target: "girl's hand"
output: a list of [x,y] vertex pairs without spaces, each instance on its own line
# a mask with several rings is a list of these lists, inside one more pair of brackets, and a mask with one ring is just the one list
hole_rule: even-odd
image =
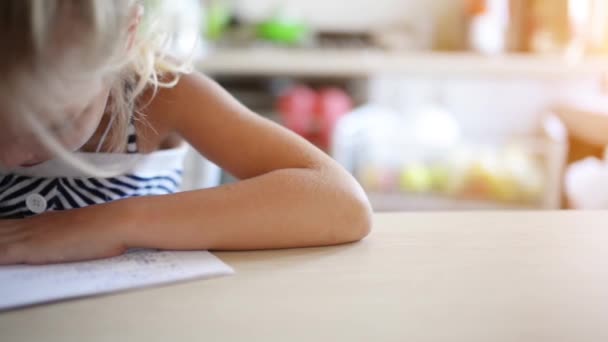
[[114,212],[104,216],[104,207],[109,205],[102,205],[83,209],[60,212],[53,212],[34,217],[21,220],[0,220],[0,265],[21,264],[44,264],[70,262],[105,258],[119,255],[125,252],[126,248],[123,238],[125,226],[114,221],[120,214]]

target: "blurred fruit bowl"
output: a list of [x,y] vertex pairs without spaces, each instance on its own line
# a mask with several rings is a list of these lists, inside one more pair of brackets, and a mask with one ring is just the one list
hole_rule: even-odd
[[456,198],[494,201],[508,203],[538,204],[542,201],[546,186],[544,174],[544,167],[541,161],[535,156],[526,154],[523,150],[508,148],[496,155],[481,154],[468,160],[450,161],[449,157],[442,161],[426,162],[414,162],[404,163],[398,167],[373,163],[361,163],[355,174],[358,179],[368,192],[415,194],[434,194]]

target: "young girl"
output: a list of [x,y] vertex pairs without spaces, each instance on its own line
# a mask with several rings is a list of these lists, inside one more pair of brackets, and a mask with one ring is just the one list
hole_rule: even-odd
[[[154,23],[140,23],[144,7],[134,0],[4,0],[0,2],[0,40],[4,46],[0,61],[0,73],[4,76],[0,88],[0,219],[0,264],[39,264],[85,260],[115,256],[130,248],[150,248],[176,250],[240,250],[318,246],[345,243],[362,239],[370,230],[370,207],[364,193],[351,176],[328,157],[297,136],[249,111],[211,80],[199,74],[189,73],[176,62],[162,54],[163,37],[153,35]],[[238,183],[199,191],[175,193],[179,186],[186,142],[218,165],[242,180]]]

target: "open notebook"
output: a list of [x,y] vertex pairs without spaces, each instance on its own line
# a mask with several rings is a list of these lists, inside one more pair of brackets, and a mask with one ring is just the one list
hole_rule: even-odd
[[109,293],[188,280],[209,278],[233,274],[234,271],[211,253],[202,251],[190,252],[164,252],[144,250],[137,250],[118,257],[102,260],[65,264],[38,266],[0,266],[0,310],[4,310],[61,300]]

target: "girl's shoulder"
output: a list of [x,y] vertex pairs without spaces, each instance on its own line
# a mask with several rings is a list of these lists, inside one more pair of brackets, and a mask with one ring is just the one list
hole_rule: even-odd
[[184,141],[177,133],[177,129],[186,114],[192,112],[192,107],[197,106],[197,113],[204,114],[207,108],[200,108],[200,98],[212,98],[217,95],[212,90],[214,82],[201,74],[196,72],[188,74],[182,74],[172,87],[162,87],[147,90],[140,99],[141,106],[138,112],[140,120],[136,120],[136,127],[140,143],[140,147],[144,153],[175,147]]
[[183,91],[182,89],[187,82],[188,75],[184,75],[178,80],[176,85],[171,88],[166,88],[160,87],[156,89],[149,89],[141,95],[139,102],[141,107],[137,110],[135,124],[140,152],[145,153],[150,153],[160,150],[173,148],[180,145],[183,141],[175,132],[174,125],[174,117],[178,113],[180,109],[179,99]]
[[205,134],[205,130],[212,130],[214,138],[220,135],[227,136],[229,130],[231,135],[241,135],[253,134],[251,128],[261,127],[260,122],[255,123],[255,117],[251,111],[245,107],[212,79],[202,74],[196,72],[180,76],[173,87],[159,88],[155,91],[150,89],[142,98],[142,117],[147,118],[139,123],[141,130],[150,143],[149,148],[159,149],[162,143],[176,141],[178,136],[183,136],[194,146],[201,148],[215,142]]

